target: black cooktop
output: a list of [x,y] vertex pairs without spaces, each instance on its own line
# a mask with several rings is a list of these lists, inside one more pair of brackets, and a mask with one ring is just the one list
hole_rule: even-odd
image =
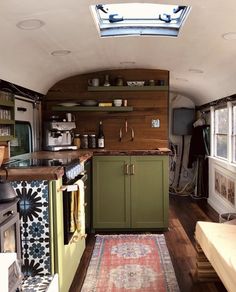
[[57,159],[39,159],[33,158],[31,159],[18,159],[12,160],[7,163],[3,164],[2,166],[9,169],[20,168],[38,167],[51,166],[68,166],[72,164],[78,164],[80,160],[76,159],[69,158]]

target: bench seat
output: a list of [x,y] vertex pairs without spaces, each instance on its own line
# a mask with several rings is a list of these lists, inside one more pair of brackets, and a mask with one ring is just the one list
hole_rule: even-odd
[[202,250],[209,261],[222,282],[227,290],[231,292],[236,292],[236,225],[218,223],[198,221],[196,225],[195,235],[197,243],[199,244]]

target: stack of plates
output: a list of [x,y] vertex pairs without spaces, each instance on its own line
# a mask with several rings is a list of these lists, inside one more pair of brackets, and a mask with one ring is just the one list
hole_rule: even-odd
[[68,102],[64,102],[66,103],[62,103],[58,104],[58,105],[66,107],[71,107],[80,105],[78,103]]

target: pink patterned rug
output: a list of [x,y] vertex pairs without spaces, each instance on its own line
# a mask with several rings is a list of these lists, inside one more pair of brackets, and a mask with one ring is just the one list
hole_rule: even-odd
[[136,291],[143,292],[149,292],[153,291],[164,292],[177,292],[179,289],[172,264],[163,234],[138,234],[136,235],[97,235],[94,249],[85,280],[81,292],[120,292],[127,291],[132,292]]

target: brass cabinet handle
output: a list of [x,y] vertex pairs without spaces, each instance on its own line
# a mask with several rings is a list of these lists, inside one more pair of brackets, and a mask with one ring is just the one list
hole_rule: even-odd
[[129,166],[130,165],[126,164],[124,166],[124,171],[125,175],[129,175]]
[[131,170],[130,174],[133,175],[135,174],[135,169],[134,164],[131,164],[130,166]]

